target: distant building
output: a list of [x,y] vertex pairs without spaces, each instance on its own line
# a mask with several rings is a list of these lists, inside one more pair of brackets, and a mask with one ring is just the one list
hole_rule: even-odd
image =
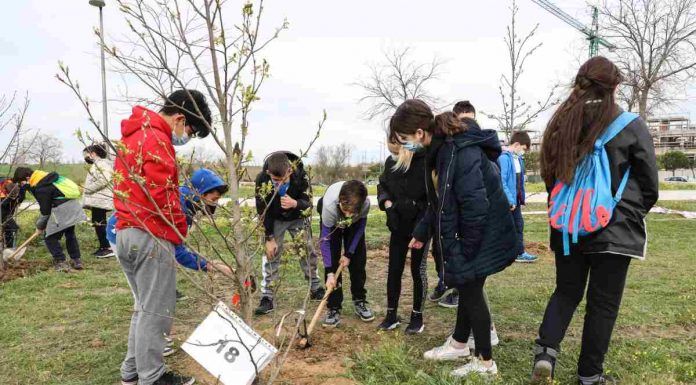
[[654,144],[657,155],[662,154],[668,151],[680,151],[684,152],[691,158],[696,158],[696,125],[692,124],[687,116],[672,115],[658,116],[649,118],[647,122]]
[[[668,151],[681,151],[685,153],[691,158],[696,158],[696,123],[692,123],[687,116],[673,115],[668,115],[664,116],[658,116],[649,118],[647,122],[655,146],[656,154],[660,155]],[[526,130],[530,136],[531,142],[531,151],[540,151],[543,134],[543,130],[533,130]]]

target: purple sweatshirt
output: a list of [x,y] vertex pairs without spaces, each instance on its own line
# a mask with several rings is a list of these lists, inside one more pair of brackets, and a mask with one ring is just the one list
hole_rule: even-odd
[[354,235],[346,252],[348,257],[354,254],[360,240],[365,233],[367,218],[370,208],[370,203],[368,198],[366,200],[357,216],[354,220],[350,227],[337,231],[339,222],[343,219],[342,213],[340,212],[338,198],[340,190],[344,182],[337,182],[328,188],[322,200],[322,206],[319,242],[324,264],[326,270],[332,272],[336,270],[332,265],[331,244],[332,237],[337,236],[342,236],[343,232],[350,228],[354,229]]

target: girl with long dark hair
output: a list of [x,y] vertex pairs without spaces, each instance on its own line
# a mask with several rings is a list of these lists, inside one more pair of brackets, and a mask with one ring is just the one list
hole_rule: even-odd
[[[416,228],[410,246],[415,249],[422,248],[434,223],[433,241],[439,243],[444,262],[444,275],[446,286],[459,289],[459,301],[455,331],[442,345],[424,353],[425,360],[454,360],[472,355],[467,343],[471,329],[474,333],[476,344],[475,354],[471,362],[451,372],[456,376],[464,376],[474,373],[493,375],[497,373],[497,365],[493,360],[490,335],[491,320],[490,313],[483,294],[483,288],[487,277],[501,271],[512,263],[516,256],[516,239],[512,217],[495,161],[502,151],[496,131],[490,130],[481,130],[474,119],[466,119],[461,122],[449,111],[434,118],[430,108],[421,100],[408,100],[398,107],[390,122],[390,134],[403,143],[404,148],[416,151],[426,146],[436,145],[440,147],[437,153],[435,163],[437,174],[437,199],[435,205],[429,205],[426,215]],[[438,143],[434,143],[433,138],[439,138]]]
[[[644,218],[658,198],[658,177],[653,143],[645,122],[640,117],[632,121],[604,146],[610,165],[612,195],[616,194],[624,174],[630,170],[628,180],[610,221],[604,229],[581,238],[570,246],[569,255],[564,255],[563,233],[552,228],[550,236],[551,248],[555,251],[556,273],[556,288],[548,303],[536,343],[532,382],[540,384],[552,380],[559,347],[574,313],[587,288],[587,301],[578,369],[578,383],[582,385],[603,384],[611,381],[604,373],[603,364],[619,309],[629,264],[632,259],[643,259],[647,238]],[[541,153],[541,174],[550,193],[557,182],[568,185],[573,183],[576,167],[585,156],[595,151],[596,141],[622,112],[615,102],[615,91],[622,81],[620,69],[605,57],[594,57],[581,66],[576,76],[570,96],[559,106],[548,125],[543,138]]]

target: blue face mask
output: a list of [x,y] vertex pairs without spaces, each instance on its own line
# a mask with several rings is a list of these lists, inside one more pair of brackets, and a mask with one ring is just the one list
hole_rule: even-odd
[[413,152],[417,152],[422,151],[425,147],[421,144],[422,143],[409,141],[402,144],[402,148],[406,149],[408,151]]
[[172,144],[175,146],[180,146],[184,145],[189,142],[190,138],[186,132],[185,131],[181,137],[180,137],[175,134],[177,133],[172,132]]

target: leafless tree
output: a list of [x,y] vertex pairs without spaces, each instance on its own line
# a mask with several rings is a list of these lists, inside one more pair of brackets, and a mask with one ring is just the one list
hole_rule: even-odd
[[530,124],[535,121],[540,114],[557,104],[559,100],[556,94],[560,86],[558,83],[554,84],[546,97],[534,103],[529,103],[523,100],[520,93],[521,81],[526,62],[544,43],[533,43],[539,24],[535,25],[526,35],[521,35],[517,29],[517,15],[519,11],[516,0],[512,0],[510,7],[511,15],[511,22],[506,28],[505,42],[509,60],[509,72],[501,76],[499,91],[502,103],[502,112],[495,114],[484,114],[498,122],[498,126],[505,134],[508,140],[514,130],[523,130]]
[[[130,33],[111,44],[98,35],[110,58],[111,65],[125,77],[146,87],[153,96],[131,95],[137,101],[148,106],[159,106],[175,89],[198,89],[206,95],[213,113],[213,122],[209,126],[212,138],[224,155],[224,164],[220,167],[230,188],[230,203],[218,208],[216,218],[208,214],[193,222],[193,227],[184,243],[198,253],[222,263],[231,269],[232,304],[248,324],[253,325],[254,279],[255,266],[260,266],[263,246],[260,219],[250,210],[242,210],[243,201],[239,196],[239,180],[251,155],[245,147],[251,124],[249,114],[259,97],[259,91],[269,72],[269,64],[260,54],[287,26],[287,21],[270,29],[263,27],[264,1],[244,2],[237,10],[232,3],[218,0],[118,0],[119,7],[130,28]],[[214,305],[221,301],[229,303],[228,287],[221,288],[212,277],[198,278],[183,270],[183,274],[204,294],[202,300]],[[72,78],[68,67],[61,64],[58,79],[69,87],[87,112],[91,124],[97,128],[103,140],[108,141],[91,111],[89,100],[81,93],[78,82]],[[289,349],[304,318],[304,311],[300,311],[291,334],[280,338],[278,349]],[[300,151],[300,158],[304,158],[317,139],[326,118],[325,112],[306,149]],[[267,382],[272,383],[277,377],[285,355],[279,355]],[[132,178],[145,190],[139,175],[127,169],[128,175],[115,175],[115,179]],[[176,232],[176,226],[158,209],[154,213]],[[186,108],[189,113],[202,116],[200,107],[194,103]],[[119,143],[110,143],[117,158],[121,156],[123,148]],[[308,284],[302,310],[306,309],[310,292]],[[243,345],[249,354],[254,347]],[[182,159],[168,159],[181,165]],[[240,19],[234,22],[235,14]]]
[[27,152],[28,160],[38,164],[39,168],[44,168],[49,163],[59,163],[63,156],[63,147],[61,142],[58,138],[51,134],[40,133],[33,138],[26,140],[23,145]]
[[430,104],[434,104],[439,101],[427,91],[427,86],[440,75],[441,62],[436,56],[429,63],[420,63],[413,58],[411,48],[407,47],[400,49],[383,50],[383,62],[378,64],[368,64],[370,74],[367,78],[356,83],[354,85],[362,89],[364,95],[359,102],[368,105],[365,114],[366,119],[371,120],[378,117],[384,116],[395,109],[404,101],[408,99],[420,99]]
[[[30,104],[30,100],[28,94],[25,95],[21,105],[16,105],[16,93],[9,98],[4,95],[0,96],[0,133],[9,139],[0,152],[0,163],[5,163],[9,166],[7,170],[8,176],[12,171],[13,167],[18,164],[25,162],[28,148],[25,144],[30,141],[26,140],[31,131],[26,128],[24,120]],[[15,111],[11,113],[10,112],[14,107]]]
[[[18,105],[15,92],[10,96],[4,95],[0,96],[0,134],[9,140],[0,147],[0,162],[3,166],[3,173],[2,177],[11,177],[13,173],[14,168],[23,157],[25,150],[21,145],[24,137],[28,131],[25,126],[24,120],[30,104],[29,94],[25,94],[23,101]],[[16,211],[10,215],[2,210],[8,210],[10,206],[2,202],[0,209],[0,216],[2,219],[0,222],[0,251],[4,251],[7,246],[4,239],[6,223],[17,215]],[[5,274],[6,264],[3,257],[0,255],[0,280]],[[11,198],[11,196],[17,192],[11,192],[5,191],[9,197],[4,194],[0,194],[0,201]]]
[[316,179],[324,183],[328,183],[345,178],[349,168],[349,164],[353,149],[352,145],[344,143],[334,146],[320,146],[316,152],[313,170]]
[[615,53],[616,59],[626,76],[626,83],[622,97],[630,109],[636,109],[643,118],[647,118],[650,113],[672,100],[671,92],[696,74],[696,0],[618,0],[609,2],[604,0],[600,7],[603,34],[618,47]]

